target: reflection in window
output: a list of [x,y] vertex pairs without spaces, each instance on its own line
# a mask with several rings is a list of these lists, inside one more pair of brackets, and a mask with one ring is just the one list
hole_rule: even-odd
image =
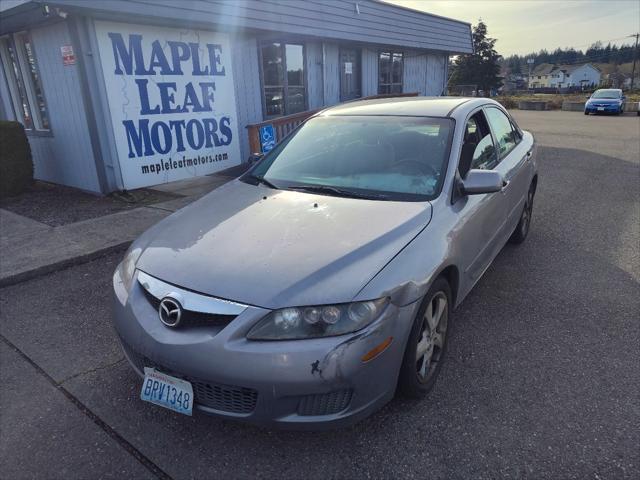
[[508,154],[516,145],[519,139],[514,133],[512,125],[508,117],[500,110],[496,108],[488,108],[486,111],[488,121],[492,128],[497,140],[499,153],[501,158]]
[[261,49],[264,91],[265,116],[269,118],[301,112],[306,109],[306,92],[304,80],[304,46],[295,44],[286,44],[275,42],[274,43],[264,44]]
[[25,129],[32,129],[33,125],[32,118],[30,113],[29,104],[20,72],[16,54],[12,44],[7,37],[2,40],[0,53],[5,76],[8,80],[12,103],[15,115],[18,119],[24,125]]
[[379,94],[402,93],[403,85],[403,53],[397,52],[381,52],[379,56],[379,81],[378,92]]
[[30,39],[26,34],[22,34],[16,37],[18,41],[18,45],[22,47],[26,64],[27,75],[29,78],[26,83],[29,85],[33,102],[34,115],[38,116],[39,129],[45,130],[49,130],[49,123],[45,101],[40,79],[37,68],[35,57]]
[[496,153],[492,138],[490,134],[486,134],[478,144],[474,152],[471,167],[473,169],[490,169],[494,167],[497,161]]
[[24,126],[28,130],[49,130],[50,128],[46,104],[32,44],[27,34],[21,33],[13,36],[13,38],[7,37],[0,39],[0,57],[7,82],[15,116]]

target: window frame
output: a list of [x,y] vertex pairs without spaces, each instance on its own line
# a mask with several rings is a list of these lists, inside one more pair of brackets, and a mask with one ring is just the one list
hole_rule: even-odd
[[[51,135],[52,131],[50,114],[42,82],[39,65],[33,46],[33,42],[28,31],[23,30],[10,35],[0,36],[0,56],[9,93],[13,116],[18,121],[23,124],[26,133],[33,135]],[[44,105],[48,126],[44,126],[41,112],[38,106],[36,87],[31,73],[31,69],[26,50],[25,39],[30,45],[33,58],[35,71],[38,79]],[[31,120],[31,127],[25,126],[25,113],[20,92],[19,81],[22,85],[27,102],[26,106]],[[17,72],[13,69],[13,62],[9,54],[9,47],[13,50],[15,56]]]
[[[377,89],[378,95],[391,94],[396,93],[391,91],[394,85],[400,85],[400,93],[403,93],[404,89],[404,65],[405,55],[404,51],[391,49],[378,50],[378,82]],[[390,60],[389,83],[381,83],[381,58],[383,54],[389,54]],[[401,55],[401,75],[400,82],[393,82],[393,59],[394,55]],[[389,86],[389,92],[381,92],[381,86]]]
[[[270,120],[284,117],[292,114],[287,111],[288,98],[289,94],[288,90],[289,88],[287,70],[286,47],[288,45],[302,46],[303,81],[304,97],[304,111],[308,110],[308,93],[307,70],[307,52],[306,43],[302,41],[288,41],[276,38],[276,39],[263,40],[258,43],[260,84],[261,88],[261,98],[263,113],[263,120]],[[279,44],[280,54],[282,59],[283,73],[283,82],[281,86],[265,85],[264,63],[263,48],[271,44]],[[283,89],[283,113],[280,115],[267,115],[267,108],[265,91],[270,87],[277,87]],[[300,87],[295,84],[293,87]]]
[[[15,48],[12,42],[10,35],[4,35],[0,37],[0,56],[1,64],[5,78],[9,94],[9,100],[14,118],[22,123],[26,130],[28,130],[24,123],[24,117],[23,106],[21,103],[21,97],[15,71],[13,69],[13,62],[10,57],[8,46],[10,46],[15,53]],[[29,109],[29,113],[31,116],[30,105],[26,105]]]

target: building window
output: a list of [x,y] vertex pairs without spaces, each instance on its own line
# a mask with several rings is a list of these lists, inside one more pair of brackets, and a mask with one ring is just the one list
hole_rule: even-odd
[[47,109],[32,43],[26,33],[20,33],[9,37],[0,38],[0,57],[3,69],[8,85],[15,117],[22,123],[27,130],[49,131],[50,127]]
[[379,79],[378,92],[379,94],[402,93],[403,87],[403,53],[397,52],[380,52],[379,57]]
[[261,46],[261,51],[263,82],[263,96],[265,116],[269,118],[301,112],[306,110],[307,103],[304,71],[305,57],[304,46],[299,44],[269,43]]

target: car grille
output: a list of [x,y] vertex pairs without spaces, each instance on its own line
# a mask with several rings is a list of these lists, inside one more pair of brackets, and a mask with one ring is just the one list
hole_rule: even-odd
[[348,407],[352,397],[352,390],[347,389],[330,392],[325,394],[308,395],[301,398],[298,407],[298,414],[302,416],[310,416],[334,414],[342,411]]
[[[183,311],[179,328],[185,327],[208,326],[227,326],[229,323],[237,317],[233,315],[211,314],[191,311],[189,310],[183,310]],[[159,311],[160,300],[143,288],[143,291],[147,300],[154,310]]]
[[193,390],[196,403],[219,411],[237,414],[249,414],[254,411],[257,403],[258,393],[255,389],[208,382],[183,375],[157,363],[148,358],[141,355],[136,352],[124,342],[122,342],[127,354],[136,367],[144,373],[144,367],[154,368],[163,373],[183,379],[191,383]]
[[258,392],[254,389],[224,385],[216,384],[205,382],[190,380],[193,386],[194,394],[196,402],[200,404],[217,410],[234,413],[243,414],[248,414],[254,411],[257,402]]

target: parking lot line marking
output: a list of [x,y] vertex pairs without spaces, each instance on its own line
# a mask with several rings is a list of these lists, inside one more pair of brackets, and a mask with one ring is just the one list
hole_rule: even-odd
[[119,434],[110,426],[106,423],[63,386],[59,384],[45,371],[27,355],[3,335],[0,333],[0,338],[5,344],[19,355],[68,399],[84,414],[96,424],[100,428],[136,459],[153,474],[159,479],[164,480],[172,480],[172,477],[164,471],[134,446]]

